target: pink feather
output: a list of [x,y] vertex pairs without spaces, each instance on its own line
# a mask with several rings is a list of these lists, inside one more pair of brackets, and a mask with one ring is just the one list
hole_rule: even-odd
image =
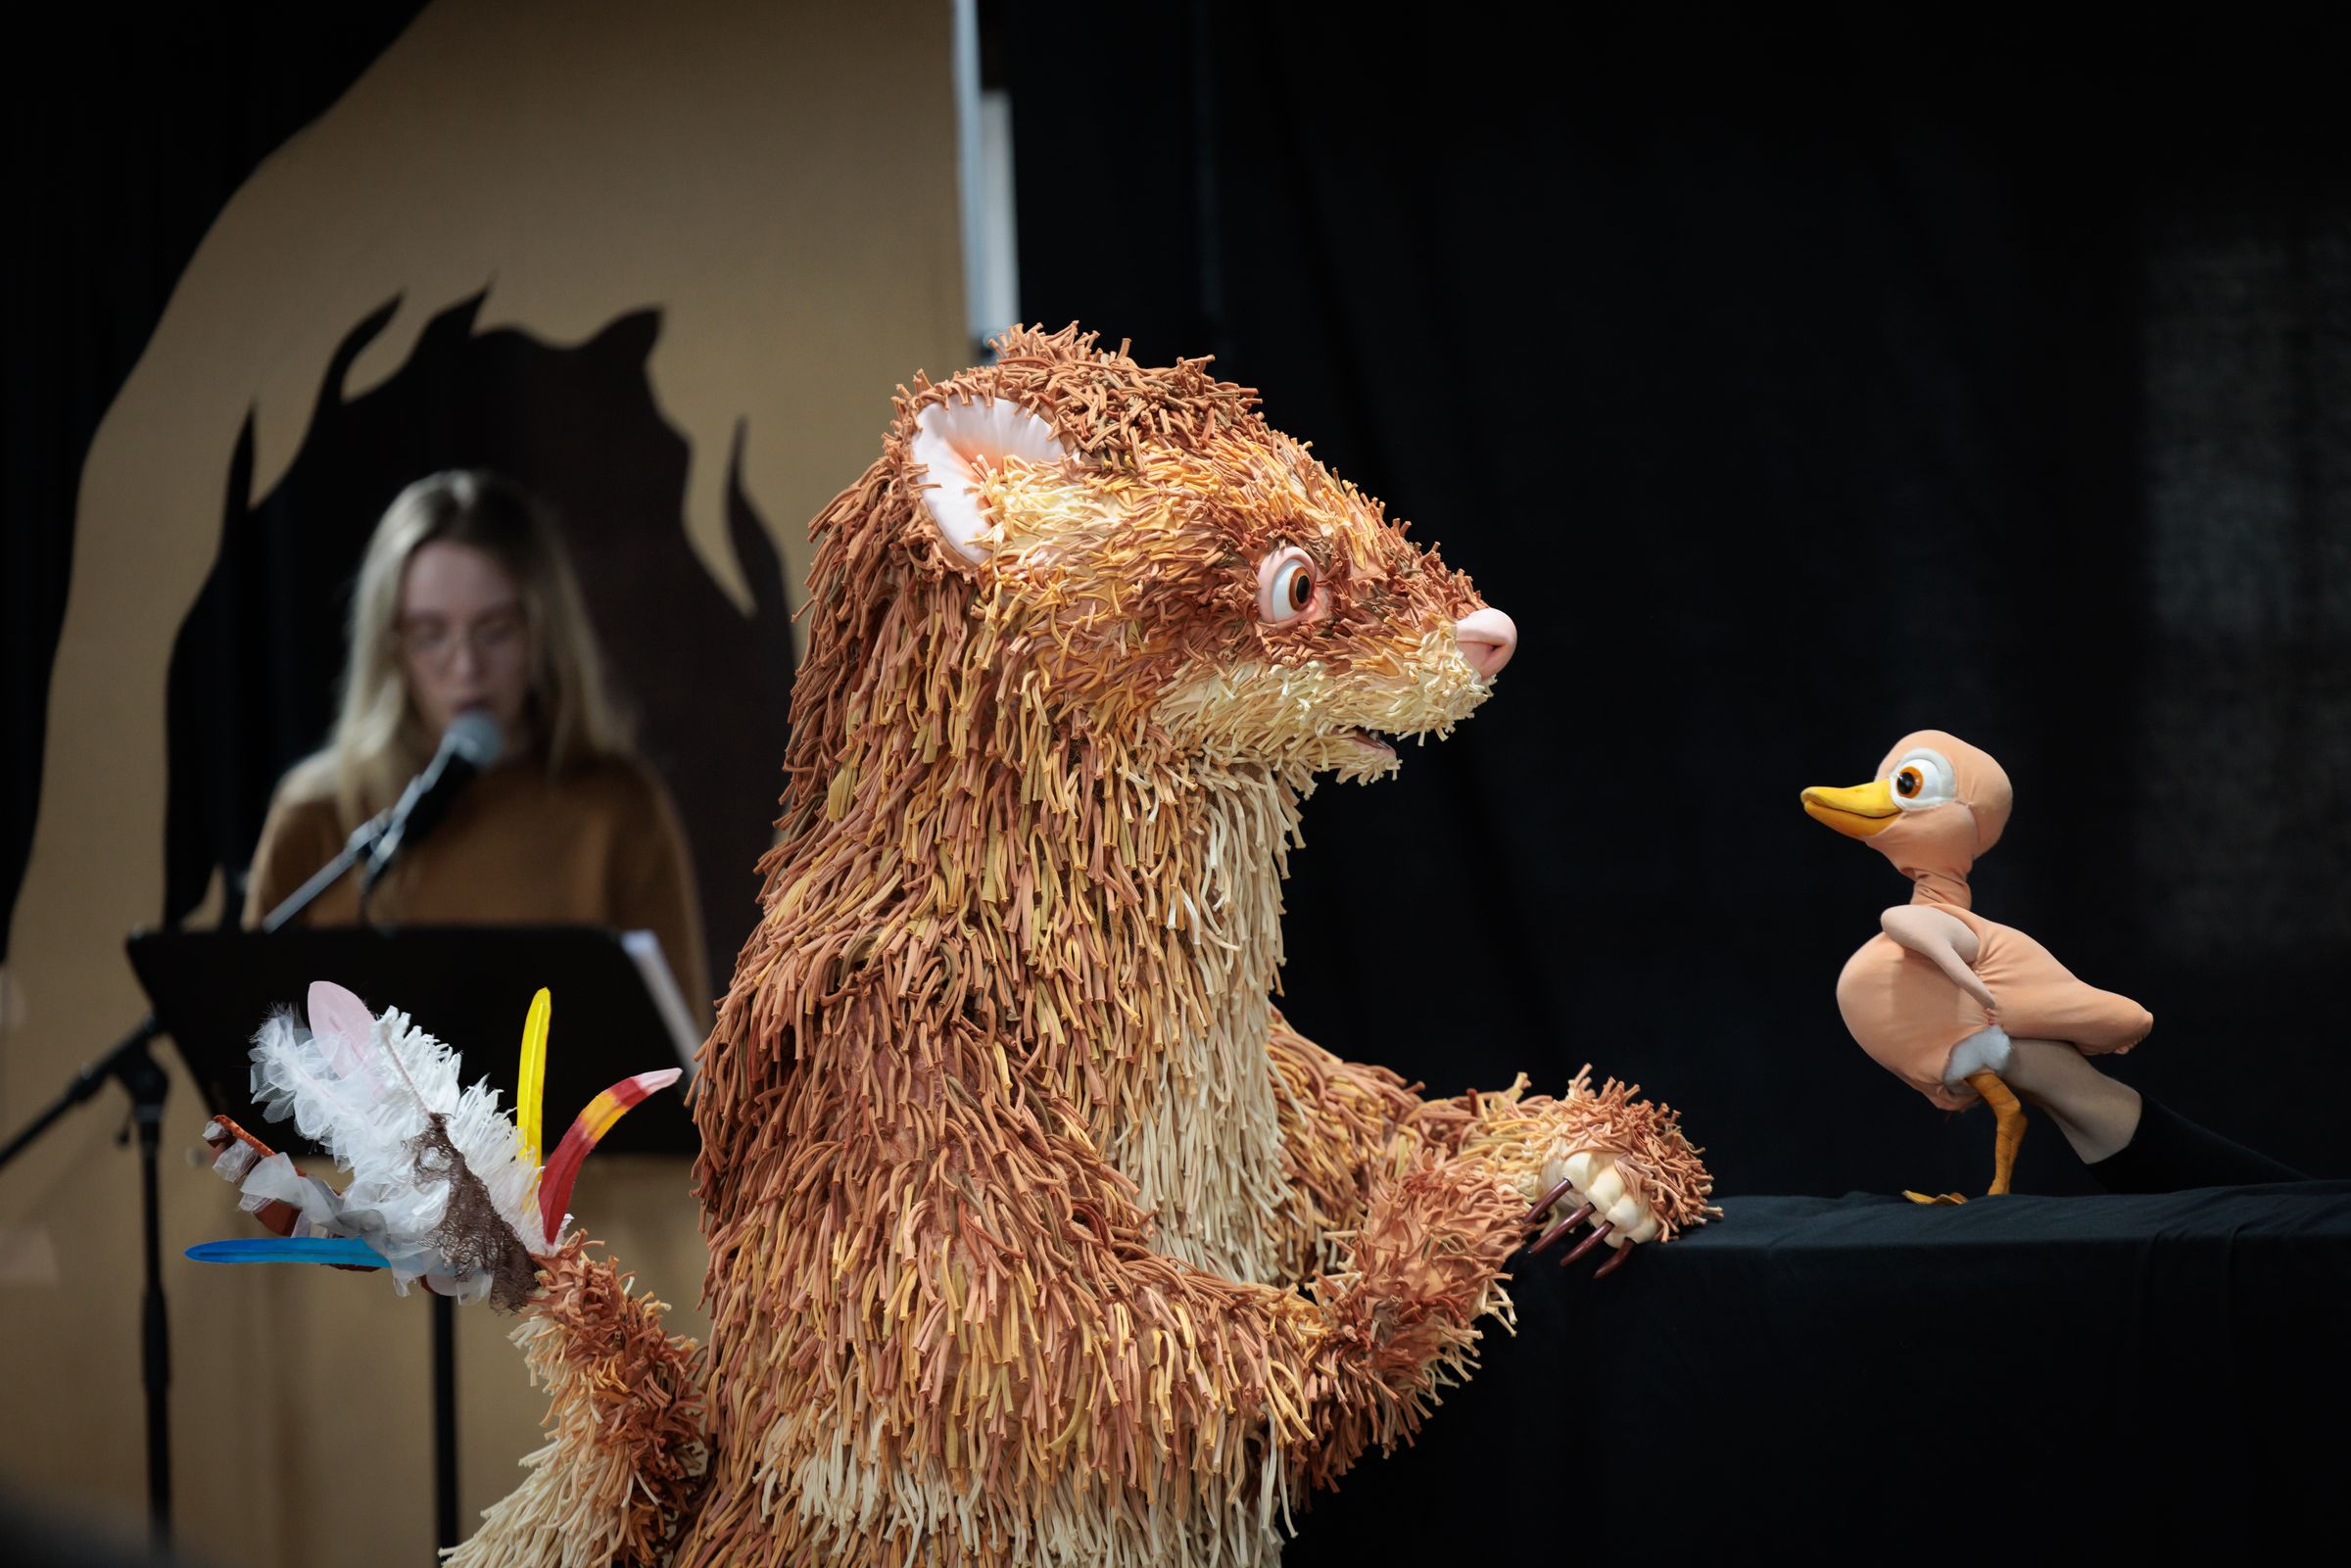
[[356,994],[332,982],[314,981],[308,993],[309,1022],[313,1036],[334,1041],[329,1060],[338,1076],[348,1077],[367,1067],[373,1050],[374,1017]]

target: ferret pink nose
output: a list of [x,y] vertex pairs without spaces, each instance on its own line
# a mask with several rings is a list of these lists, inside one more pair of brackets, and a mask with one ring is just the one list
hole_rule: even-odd
[[1481,678],[1491,679],[1508,663],[1514,651],[1517,638],[1514,624],[1507,614],[1487,606],[1458,620],[1456,628],[1457,642],[1463,656]]

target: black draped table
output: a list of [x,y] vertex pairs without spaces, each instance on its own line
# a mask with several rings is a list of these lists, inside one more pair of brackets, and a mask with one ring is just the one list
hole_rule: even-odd
[[1971,1562],[1983,1568],[2080,1553],[2085,1561],[2241,1561],[2296,1545],[2334,1556],[2351,1489],[2351,1182],[2327,1181],[2135,1196],[1979,1199],[1959,1208],[1924,1209],[1895,1197],[1724,1199],[1725,1218],[1663,1249],[1647,1249],[1607,1280],[1521,1256],[1513,1272],[1518,1333],[1490,1332],[1481,1372],[1450,1392],[1414,1448],[1361,1461],[1336,1493],[1316,1496],[1283,1558],[1288,1566],[1404,1562]]

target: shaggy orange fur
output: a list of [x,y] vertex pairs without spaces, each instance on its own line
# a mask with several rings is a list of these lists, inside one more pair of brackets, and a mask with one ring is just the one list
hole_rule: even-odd
[[[1277,1558],[1288,1499],[1415,1430],[1440,1383],[1464,1375],[1531,1204],[1578,1152],[1606,1157],[1661,1238],[1706,1217],[1707,1177],[1670,1114],[1580,1078],[1558,1100],[1510,1091],[1424,1103],[1387,1070],[1341,1062],[1292,1031],[1275,1011],[1283,863],[1317,774],[1368,779],[1395,766],[1374,734],[1443,735],[1490,689],[1457,645],[1455,624],[1483,605],[1470,584],[1195,361],[1149,369],[1075,330],[1009,333],[994,363],[902,393],[881,457],[819,516],[778,844],[763,863],[762,910],[699,1065],[697,1187],[710,1248],[709,1476],[674,1550],[692,1568],[815,1563],[1266,1563]],[[974,459],[987,529],[977,564],[942,538],[924,487],[954,482],[911,455],[927,409],[995,401],[1041,416],[1066,452],[1059,461]],[[1268,615],[1259,568],[1283,549],[1304,553],[1315,595],[1304,614]]]
[[550,1445],[522,1461],[532,1473],[522,1486],[485,1513],[485,1527],[450,1556],[451,1568],[480,1568],[533,1561],[631,1564],[663,1561],[680,1518],[696,1492],[707,1458],[695,1345],[660,1332],[661,1303],[636,1297],[609,1259],[588,1255],[588,1243],[577,1235],[541,1266],[539,1291],[516,1334],[536,1382],[551,1392]]

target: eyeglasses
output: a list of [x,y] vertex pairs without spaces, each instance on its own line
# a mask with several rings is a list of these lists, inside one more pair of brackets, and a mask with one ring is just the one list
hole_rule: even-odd
[[491,613],[461,628],[438,616],[403,620],[396,633],[405,654],[415,663],[439,666],[453,661],[460,644],[470,645],[477,663],[488,663],[521,651],[528,627],[519,608],[507,607]]

